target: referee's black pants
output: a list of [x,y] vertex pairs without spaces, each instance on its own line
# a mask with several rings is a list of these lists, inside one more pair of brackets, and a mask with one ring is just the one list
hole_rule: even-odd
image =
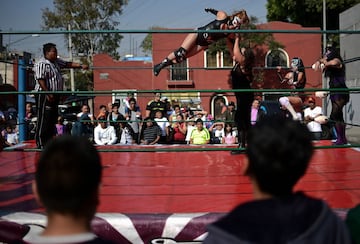
[[36,98],[37,108],[37,125],[36,130],[35,137],[37,148],[41,149],[45,147],[45,146],[56,134],[56,129],[55,124],[57,123],[58,111],[59,96],[54,95],[54,101],[50,102],[47,98],[47,94],[38,94]]

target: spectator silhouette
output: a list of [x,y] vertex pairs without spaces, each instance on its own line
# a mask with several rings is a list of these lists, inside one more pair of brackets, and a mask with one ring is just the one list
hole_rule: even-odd
[[37,165],[33,187],[35,197],[40,204],[44,207],[48,218],[45,230],[39,234],[29,235],[25,241],[28,243],[61,243],[65,244],[70,243],[112,243],[102,239],[91,232],[90,224],[99,203],[99,189],[101,181],[102,171],[102,167],[99,154],[93,145],[85,138],[66,135],[65,136],[57,137],[49,142],[40,156]]
[[294,192],[293,187],[305,173],[308,167],[313,151],[311,134],[305,126],[298,121],[271,116],[256,123],[249,132],[248,139],[247,154],[248,160],[243,160],[243,173],[250,178],[253,189],[254,200],[239,205],[228,214],[208,227],[208,235],[204,242],[205,244],[220,243],[255,243],[259,244],[306,243],[323,244],[328,243],[351,244],[350,236],[345,224],[329,207],[324,201],[310,197],[301,192]]

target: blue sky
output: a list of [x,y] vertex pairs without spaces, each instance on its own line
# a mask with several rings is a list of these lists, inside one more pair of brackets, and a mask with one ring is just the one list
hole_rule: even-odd
[[[158,26],[166,28],[195,28],[204,25],[212,20],[214,16],[204,11],[204,8],[210,7],[230,13],[243,8],[247,10],[248,14],[257,17],[260,22],[266,22],[266,0],[217,0],[219,1],[210,0],[129,0],[129,4],[123,8],[123,12],[118,19],[120,23],[117,29],[126,30],[146,30],[153,26]],[[53,1],[47,0],[1,0],[0,17],[0,29],[4,31],[10,30],[17,31],[32,31],[41,30],[42,18],[42,9],[47,7],[53,9]],[[12,50],[25,50],[38,56],[41,51],[41,47],[43,43],[50,42],[56,43],[58,47],[60,56],[68,57],[65,42],[64,35],[59,34],[53,35],[42,35],[39,37],[30,37],[18,42],[27,35],[4,35],[3,44],[11,43],[9,49]],[[140,47],[138,48],[146,34],[123,34],[124,38],[121,42],[119,51],[122,56],[129,53],[133,53],[138,55],[142,55]]]

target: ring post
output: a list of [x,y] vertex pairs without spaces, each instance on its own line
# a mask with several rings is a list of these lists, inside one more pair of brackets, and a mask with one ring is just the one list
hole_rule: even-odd
[[19,141],[22,142],[26,140],[26,134],[25,113],[25,94],[20,93],[25,91],[26,81],[25,60],[19,57],[18,62],[18,93],[19,91],[18,98],[18,110],[19,130]]

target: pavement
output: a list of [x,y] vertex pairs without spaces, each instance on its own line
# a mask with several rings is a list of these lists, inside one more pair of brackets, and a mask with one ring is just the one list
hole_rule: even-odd
[[354,144],[360,145],[360,127],[358,126],[348,126],[346,130],[346,136],[349,143]]

